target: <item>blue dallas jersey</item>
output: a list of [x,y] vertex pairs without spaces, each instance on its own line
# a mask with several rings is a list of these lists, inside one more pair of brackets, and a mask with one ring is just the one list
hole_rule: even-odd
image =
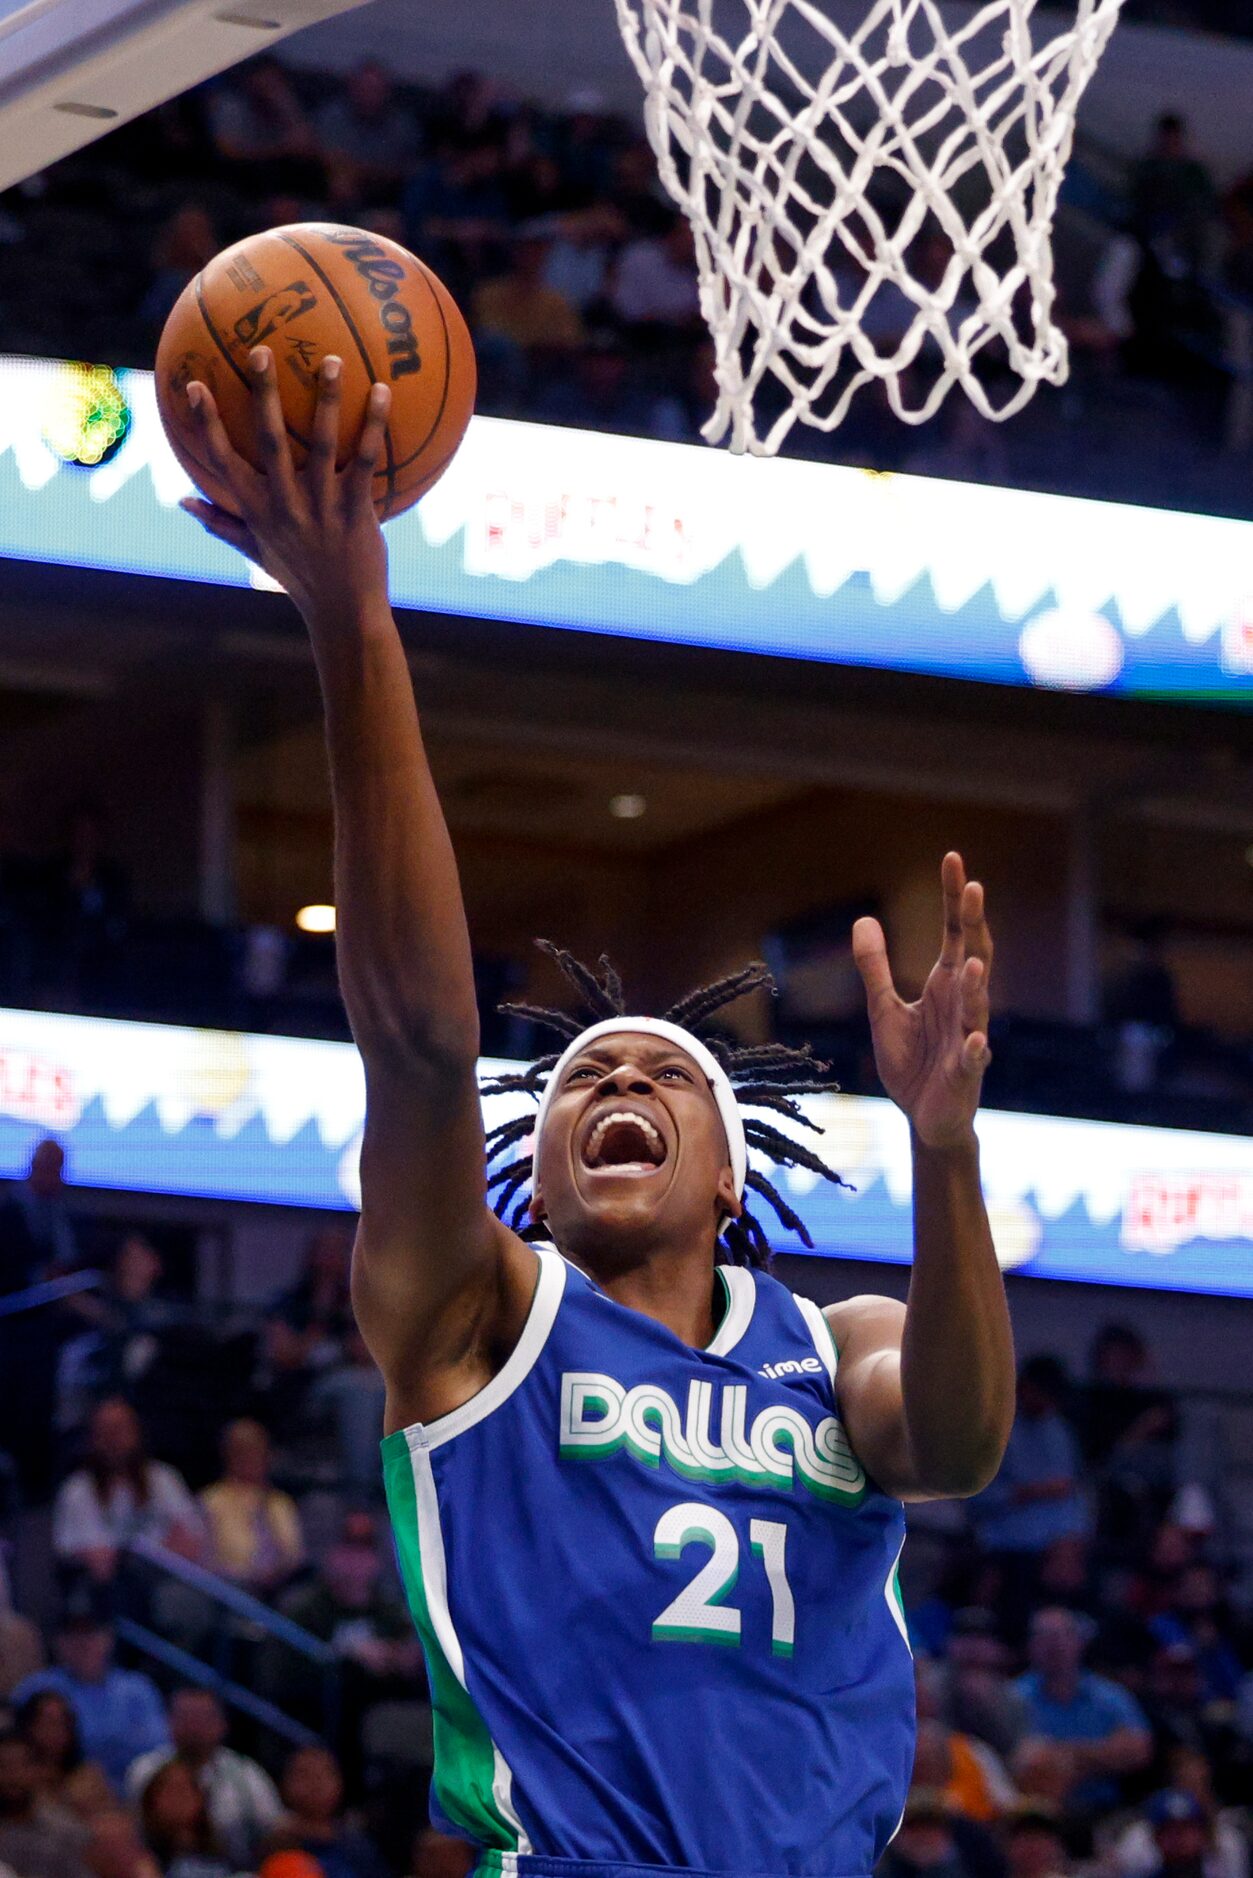
[[383,1444],[387,1491],[411,1608],[426,1651],[436,1726],[432,1818],[483,1847],[481,1870],[587,1878],[656,1866],[719,1873],[859,1878],[871,1871],[901,1816],[915,1745],[913,1675],[895,1572],[904,1536],[903,1507],[868,1483],[834,1412],[835,1351],[820,1310],[765,1274],[720,1266],[726,1311],[708,1349],[691,1349],[660,1323],[611,1300],[553,1250],[541,1250],[537,1291],[518,1348],[483,1392],[439,1421],[392,1434]]

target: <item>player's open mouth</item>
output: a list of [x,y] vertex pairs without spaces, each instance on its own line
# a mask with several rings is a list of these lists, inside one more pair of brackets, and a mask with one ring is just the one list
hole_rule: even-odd
[[584,1166],[593,1172],[647,1176],[655,1172],[667,1159],[666,1143],[656,1126],[638,1111],[616,1109],[599,1117],[583,1142],[581,1156]]

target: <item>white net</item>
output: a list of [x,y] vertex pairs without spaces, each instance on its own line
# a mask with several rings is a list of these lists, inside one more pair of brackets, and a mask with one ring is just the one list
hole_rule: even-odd
[[704,434],[737,450],[773,455],[796,421],[829,431],[842,423],[859,388],[879,380],[897,417],[918,424],[932,415],[955,383],[986,417],[1006,418],[1024,405],[1040,382],[1065,382],[1068,346],[1053,317],[1052,225],[1080,99],[1116,22],[1122,0],[1084,0],[1045,16],[1032,0],[994,0],[979,6],[908,0],[615,0],[625,42],[646,86],[646,124],[664,184],[694,229],[702,309],[715,343],[718,403]]

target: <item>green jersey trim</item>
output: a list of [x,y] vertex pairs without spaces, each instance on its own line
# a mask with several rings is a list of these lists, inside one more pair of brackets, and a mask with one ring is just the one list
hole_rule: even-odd
[[885,1583],[884,1591],[885,1599],[890,1613],[912,1657],[912,1652],[899,1578],[899,1565],[905,1542],[903,1538]]
[[513,1805],[511,1773],[466,1687],[463,1655],[448,1603],[446,1563],[437,1494],[428,1451],[421,1446],[385,1445],[385,1483],[408,1603],[427,1661],[432,1705],[435,1757],[433,1786],[446,1817],[480,1844],[506,1854],[529,1853],[531,1846]]

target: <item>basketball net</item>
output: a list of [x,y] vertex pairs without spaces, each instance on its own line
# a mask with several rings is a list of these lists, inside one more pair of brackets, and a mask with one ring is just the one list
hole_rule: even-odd
[[1076,0],[1072,26],[1031,29],[1037,0],[994,0],[976,7],[924,0],[615,0],[624,40],[646,88],[646,125],[664,185],[694,230],[702,312],[714,340],[718,401],[703,435],[738,452],[773,455],[797,421],[827,432],[841,424],[858,389],[879,380],[898,419],[920,424],[958,383],[985,418],[1005,419],[1024,406],[1040,382],[1063,383],[1068,371],[1066,339],[1053,320],[1052,224],[1078,105],[1117,20],[1122,0]]

